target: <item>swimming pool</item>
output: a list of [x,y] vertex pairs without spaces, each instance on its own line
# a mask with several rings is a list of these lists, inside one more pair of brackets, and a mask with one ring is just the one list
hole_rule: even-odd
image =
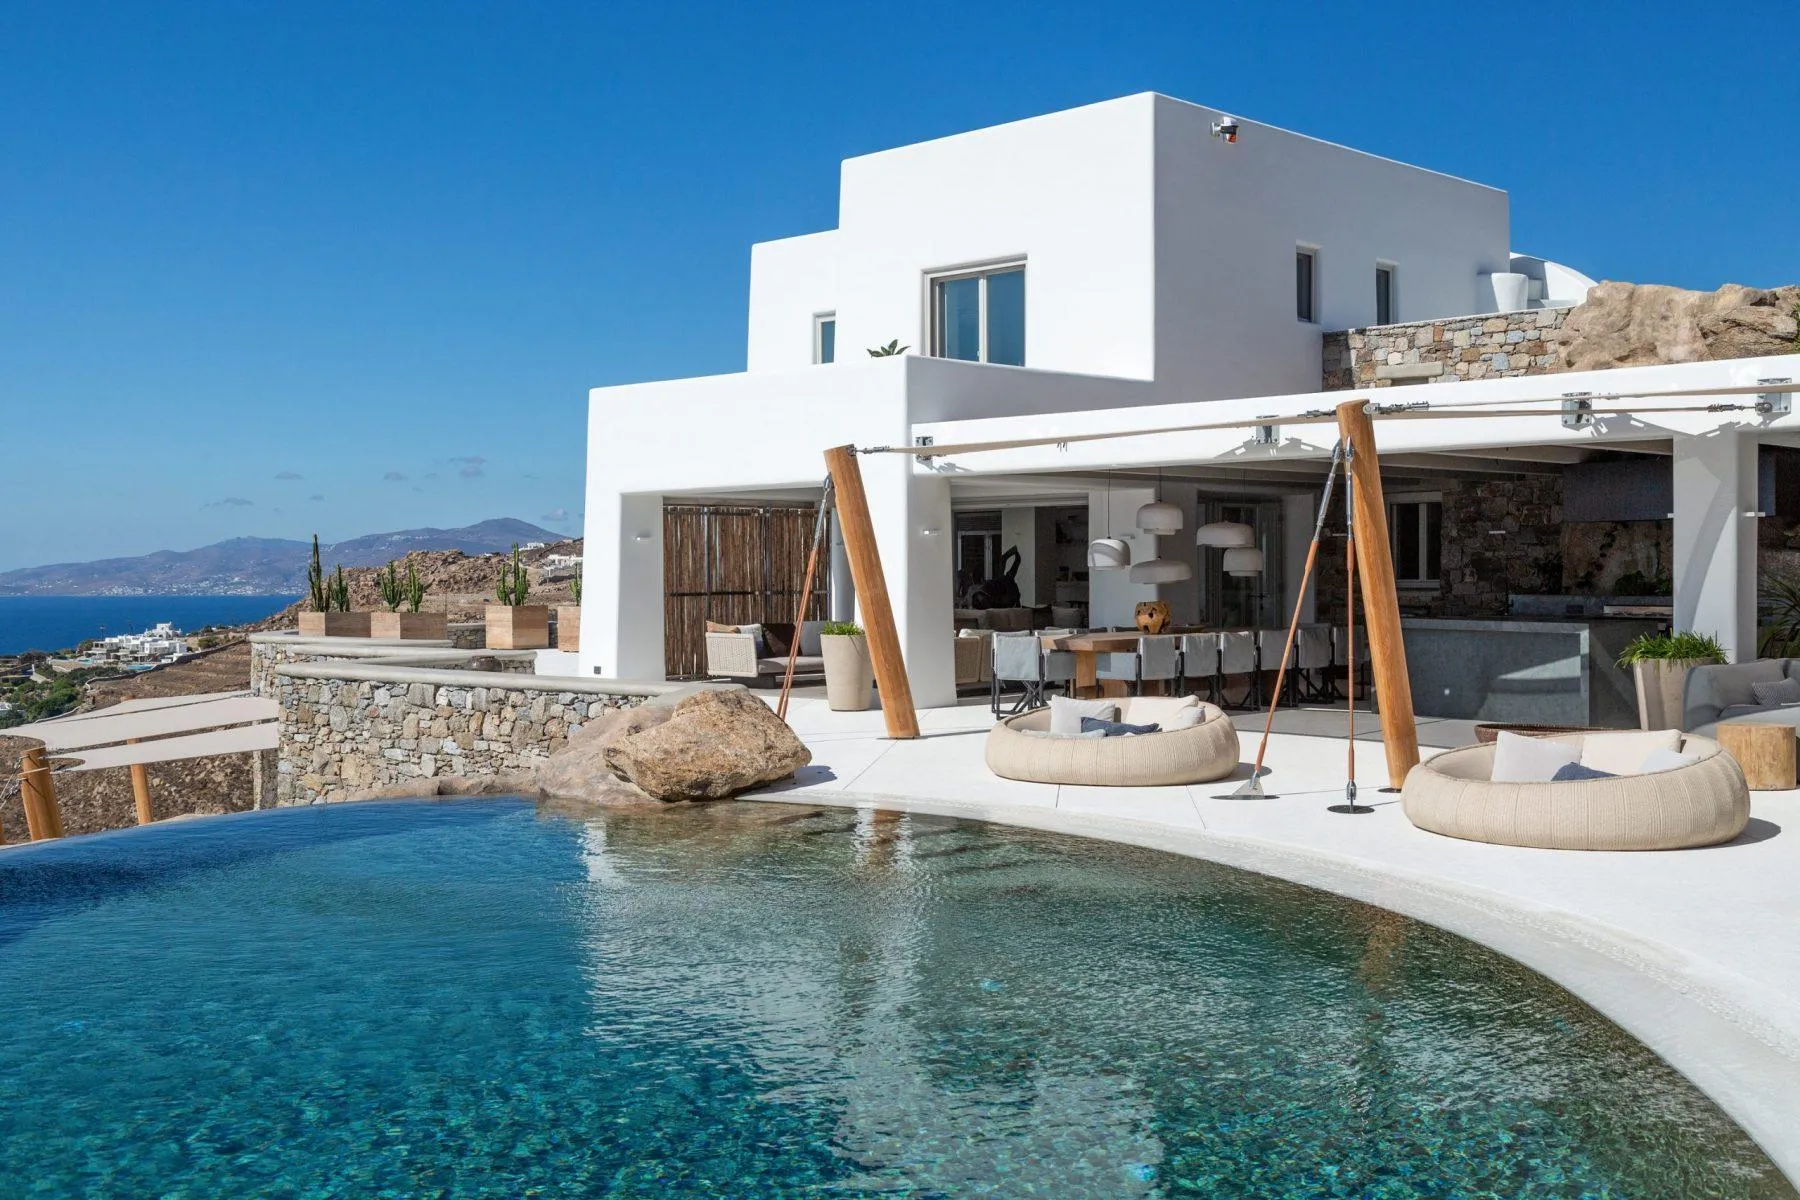
[[11,1196],[1123,1196],[1386,1197],[1795,1196],[1773,1165],[1715,1107],[1647,1050],[1552,984],[1473,944],[1384,911],[1224,867],[1063,836],[932,818],[743,803],[620,812],[580,822],[506,800],[340,805],[181,822],[0,852],[0,1195]]

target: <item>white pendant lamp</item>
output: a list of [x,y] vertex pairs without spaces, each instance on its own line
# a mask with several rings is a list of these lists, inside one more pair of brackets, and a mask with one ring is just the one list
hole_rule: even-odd
[[1131,554],[1129,546],[1122,540],[1115,538],[1103,538],[1089,542],[1087,559],[1090,570],[1103,571],[1124,569],[1131,566]]
[[1192,569],[1184,562],[1156,557],[1131,566],[1129,578],[1132,583],[1158,584],[1184,581],[1192,578]]
[[1183,514],[1178,505],[1158,500],[1144,505],[1137,511],[1136,520],[1138,528],[1148,534],[1158,536],[1178,533],[1183,527]]
[[1132,558],[1129,546],[1122,540],[1111,536],[1110,529],[1111,508],[1110,504],[1111,484],[1111,473],[1107,478],[1106,506],[1107,524],[1107,536],[1090,542],[1088,548],[1087,562],[1090,570],[1097,571],[1121,570],[1131,566]]
[[1219,521],[1200,526],[1196,534],[1196,544],[1205,547],[1229,548],[1248,547],[1254,545],[1254,532],[1251,526],[1237,522]]
[[1265,566],[1264,553],[1257,547],[1233,547],[1225,550],[1222,565],[1226,574],[1237,577],[1255,576],[1262,573]]

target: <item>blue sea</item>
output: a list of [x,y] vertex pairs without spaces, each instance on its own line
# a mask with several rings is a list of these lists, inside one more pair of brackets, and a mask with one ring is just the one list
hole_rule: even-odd
[[209,625],[236,625],[260,620],[289,605],[296,597],[264,595],[169,596],[0,596],[0,654],[13,654],[33,649],[51,651],[72,648],[84,640],[101,636],[141,632],[164,620],[187,632]]

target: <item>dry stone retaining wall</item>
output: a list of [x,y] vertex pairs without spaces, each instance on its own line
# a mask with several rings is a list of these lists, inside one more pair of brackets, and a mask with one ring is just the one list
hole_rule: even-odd
[[1563,326],[1572,308],[1552,308],[1372,327],[1324,334],[1322,385],[1326,391],[1535,375],[1556,372]]

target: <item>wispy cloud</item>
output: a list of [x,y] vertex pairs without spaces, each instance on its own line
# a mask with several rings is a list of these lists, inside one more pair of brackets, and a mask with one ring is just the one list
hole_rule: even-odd
[[406,478],[405,474],[398,471],[388,471],[383,476],[383,480],[389,482],[395,482],[404,481]]
[[556,523],[566,522],[569,518],[569,511],[564,507],[559,506],[540,517],[541,521]]
[[313,494],[308,497],[308,501],[318,502],[322,502],[325,497],[321,494]]
[[279,481],[297,481],[305,478],[299,473],[288,470],[284,470],[277,473],[274,478]]
[[473,478],[482,476],[484,472],[481,466],[473,464],[469,464],[463,466],[459,471],[459,475],[465,478]]
[[481,456],[476,455],[472,456],[458,456],[452,457],[449,461],[455,463],[460,463],[479,466],[484,465],[487,460]]
[[233,507],[248,507],[253,506],[253,501],[240,497],[227,497],[218,501],[205,504],[202,508]]

